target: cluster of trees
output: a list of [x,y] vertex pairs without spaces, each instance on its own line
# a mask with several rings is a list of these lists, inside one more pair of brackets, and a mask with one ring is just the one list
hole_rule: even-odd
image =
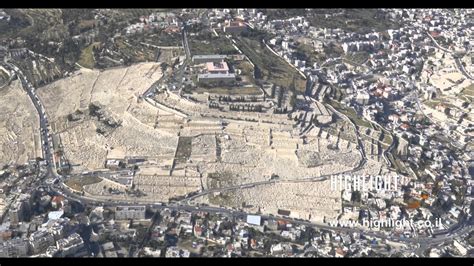
[[95,15],[93,9],[63,9],[61,12],[61,16],[63,23],[67,25],[71,36],[79,34],[95,26],[95,24],[85,23],[81,23],[81,21],[93,20]]
[[305,9],[301,8],[297,8],[293,9],[267,9],[264,11],[270,20],[279,19],[287,19],[293,17],[302,16],[306,16],[308,12]]
[[240,36],[247,38],[254,39],[261,41],[267,36],[266,32],[259,30],[254,29],[250,29],[246,31],[242,31],[240,34]]
[[100,104],[90,103],[88,108],[89,110],[89,115],[94,116],[98,116],[98,111],[103,108],[101,107],[103,106],[98,105]]
[[229,82],[225,82],[221,80],[219,81],[213,81],[201,82],[203,81],[198,82],[198,86],[200,87],[207,88],[211,88],[220,87],[231,86],[238,85],[235,81]]
[[209,108],[215,109],[219,109],[219,107],[220,107],[218,103],[214,102],[210,102],[209,104]]
[[3,36],[10,36],[18,34],[21,30],[22,29],[27,27],[31,25],[31,24],[27,17],[19,11],[15,9],[6,9],[3,11],[9,15],[10,15],[10,21],[2,20],[0,22],[0,34]]
[[81,114],[82,116],[83,112],[79,110],[77,110],[73,113],[68,114],[67,118],[69,122],[73,121],[77,121],[81,119]]
[[263,73],[260,68],[256,65],[255,64],[254,71],[254,77],[256,80],[263,79]]
[[166,62],[162,62],[160,65],[160,67],[163,74],[169,66]]
[[[187,31],[194,33],[199,33],[204,31],[205,29],[204,25],[201,23],[197,23],[195,24],[187,25],[186,28]],[[207,34],[211,34],[210,32]]]
[[59,57],[57,61],[61,67],[67,71],[71,71],[75,68],[75,64],[79,59],[81,54],[82,48],[79,44],[75,43],[72,39],[67,39],[63,41],[63,46],[59,48],[58,54],[57,52],[58,56]]
[[262,112],[263,108],[263,106],[261,105],[253,105],[249,104],[241,105],[236,104],[238,105],[231,104],[229,107],[231,111],[241,111],[258,112]]
[[94,58],[95,58],[99,57],[101,52],[102,52],[103,48],[102,45],[93,45],[92,48],[92,50]]
[[248,99],[243,96],[237,97],[239,98],[234,98],[230,96],[219,96],[218,100],[221,102],[248,102],[246,101],[252,102],[256,102],[258,101],[256,97],[254,96],[253,96]]
[[[399,27],[399,21],[393,21],[385,15],[385,12],[377,9],[349,9],[343,10],[333,9],[329,10],[325,9],[313,9],[305,15],[311,26],[316,26],[324,28],[340,28],[346,31],[356,32],[361,34],[365,34],[373,30],[380,32],[385,31],[390,28],[394,28]],[[332,16],[326,18],[326,14],[331,14]]]
[[284,94],[284,89],[280,87],[278,90],[278,92],[271,93],[274,95],[277,93],[278,93],[277,98],[277,105],[278,107],[282,107],[283,98]]
[[273,112],[275,114],[284,114],[288,112],[288,110],[286,106],[283,108],[275,108]]

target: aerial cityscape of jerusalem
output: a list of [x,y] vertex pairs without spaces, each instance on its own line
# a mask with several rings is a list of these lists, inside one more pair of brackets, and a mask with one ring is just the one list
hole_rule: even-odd
[[366,257],[474,257],[474,109],[474,9],[266,9],[262,8],[142,9],[5,9],[0,11],[0,257],[86,258],[288,257],[335,258]]

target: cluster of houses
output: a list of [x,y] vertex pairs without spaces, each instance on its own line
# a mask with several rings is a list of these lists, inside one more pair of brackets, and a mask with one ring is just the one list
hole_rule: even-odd
[[[242,215],[233,220],[231,216],[224,214],[216,214],[198,211],[194,212],[180,211],[172,211],[168,209],[160,210],[160,220],[152,230],[151,241],[163,242],[167,240],[177,244],[167,247],[164,257],[187,257],[193,255],[224,257],[256,256],[295,257],[317,256],[324,257],[365,256],[377,254],[389,256],[395,251],[388,252],[387,243],[380,239],[367,237],[359,233],[344,233],[331,230],[317,229],[279,218],[265,219],[258,215]],[[149,252],[156,249],[158,247],[146,247],[144,256],[164,256],[159,252]],[[184,246],[180,243],[192,242],[191,246]],[[211,246],[215,246],[212,251],[206,247]],[[265,245],[269,242],[273,242],[271,246]]]
[[[269,21],[262,27],[278,35],[268,42],[276,53],[300,70],[313,81],[315,86],[321,83],[336,86],[342,91],[343,97],[341,102],[355,109],[368,120],[383,126],[400,138],[400,145],[404,151],[399,153],[402,159],[424,172],[415,174],[419,178],[429,175],[429,181],[410,186],[409,194],[415,197],[423,192],[432,193],[434,185],[440,188],[433,197],[423,202],[436,209],[443,208],[444,230],[457,222],[460,213],[468,213],[473,198],[472,187],[472,147],[467,146],[472,140],[472,116],[469,115],[471,105],[460,100],[453,105],[440,103],[434,109],[446,115],[441,123],[426,122],[432,117],[426,117],[420,107],[422,98],[438,97],[441,93],[430,84],[421,81],[421,74],[427,61],[432,60],[435,66],[445,56],[433,57],[445,51],[433,43],[432,37],[442,36],[449,45],[443,47],[451,51],[470,50],[472,46],[472,26],[468,22],[469,10],[430,10],[384,10],[388,18],[403,22],[402,27],[385,31],[360,34],[337,29],[320,29],[308,26],[303,18]],[[332,67],[324,67],[317,63],[311,66],[297,57],[294,40],[306,35],[313,36],[315,42],[337,42],[344,52],[342,56],[363,52],[368,54],[367,60],[358,65],[341,58],[328,59],[325,63]],[[388,209],[381,205],[374,204],[374,213],[368,215],[375,217],[385,216],[389,214],[402,217],[421,217],[421,219],[433,219],[433,214],[425,207],[409,210]],[[463,153],[461,157],[455,156],[447,141],[438,141],[436,136],[443,131]],[[414,235],[434,233],[407,228],[402,234]],[[459,189],[453,190],[451,184],[462,184]],[[365,194],[362,199],[364,204],[369,202]],[[457,198],[465,196],[465,201],[461,203]],[[402,196],[391,195],[392,199]]]
[[130,25],[125,28],[125,33],[128,35],[145,32],[155,29],[162,29],[166,32],[171,33],[175,33],[180,32],[181,24],[175,13],[169,12],[165,13],[161,12],[159,13],[154,13],[147,16],[142,16],[139,18],[139,22]]
[[[1,225],[0,232],[1,232],[0,257],[24,257],[28,256],[39,257],[52,257],[83,256],[88,254],[81,236],[73,230],[76,222],[75,219],[71,219],[64,216],[66,213],[71,215],[71,207],[67,200],[60,196],[56,196],[52,197],[46,194],[42,196],[35,202],[34,198],[26,194],[21,194],[19,204],[9,212],[9,220]],[[35,208],[42,210],[40,215],[32,215],[36,212]]]
[[256,9],[248,9],[238,8],[232,16],[230,9],[213,9],[208,13],[208,17],[211,29],[218,29],[222,30],[226,34],[239,34],[247,31],[251,28],[259,27],[264,24],[267,19],[266,15]]

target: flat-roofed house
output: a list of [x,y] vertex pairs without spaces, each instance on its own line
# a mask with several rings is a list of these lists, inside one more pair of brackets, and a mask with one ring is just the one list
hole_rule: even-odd
[[229,68],[227,63],[223,61],[221,62],[207,62],[206,65],[207,72],[211,74],[228,74],[229,72]]
[[248,224],[256,225],[260,226],[261,224],[261,216],[257,215],[247,215],[247,220],[246,220]]
[[136,219],[142,220],[145,219],[146,206],[117,206],[115,212],[115,219],[119,220]]

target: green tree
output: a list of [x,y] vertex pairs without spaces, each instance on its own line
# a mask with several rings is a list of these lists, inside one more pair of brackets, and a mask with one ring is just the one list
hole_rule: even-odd
[[254,69],[254,75],[255,79],[262,79],[263,77],[261,69],[256,65]]

